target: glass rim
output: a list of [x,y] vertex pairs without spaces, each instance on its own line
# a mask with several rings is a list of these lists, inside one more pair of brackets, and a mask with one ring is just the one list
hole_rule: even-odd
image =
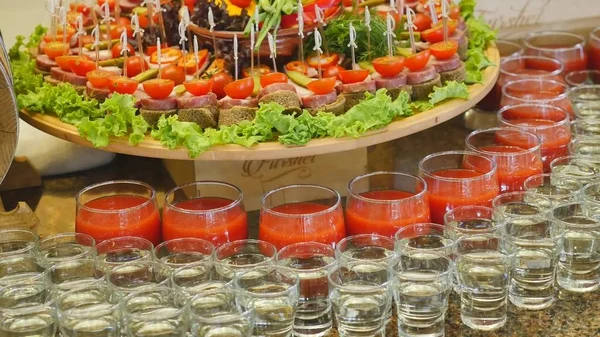
[[[283,267],[287,268],[299,274],[321,270],[326,270],[332,267],[337,263],[335,255],[335,249],[330,245],[318,242],[309,241],[311,242],[300,242],[291,244],[284,247],[278,251],[276,258],[276,264]],[[302,269],[290,267],[279,263],[282,252],[286,252],[294,248],[298,248],[304,246],[308,246],[308,245],[328,250],[333,254],[327,256],[334,259],[326,265],[312,268]]]
[[[196,181],[175,187],[169,190],[165,194],[165,206],[172,209],[176,210],[177,212],[189,214],[203,214],[219,212],[226,211],[235,207],[243,203],[243,199],[244,195],[240,188],[232,184],[225,182],[214,180],[202,180],[200,181]],[[181,208],[169,201],[169,197],[178,191],[183,190],[183,189],[195,185],[200,186],[205,185],[209,185],[226,187],[230,188],[238,193],[238,197],[230,203],[224,206],[206,210],[193,210]]]
[[39,236],[35,233],[31,231],[23,229],[13,228],[15,229],[9,229],[1,230],[0,233],[1,239],[0,237],[0,242],[2,242],[2,238],[6,237],[8,233],[21,233],[30,236],[36,240],[34,241],[26,241],[27,244],[26,247],[12,251],[0,252],[0,257],[6,257],[16,255],[24,254],[33,251],[35,252],[35,248],[37,244],[40,240]]
[[145,246],[149,247],[148,251],[153,252],[151,251],[155,248],[153,243],[146,239],[141,237],[133,236],[123,236],[117,237],[107,239],[101,242],[96,245],[96,249],[99,254],[101,254],[113,251],[117,249],[126,248],[131,248],[132,245],[123,246],[119,246],[118,248],[108,250],[100,252],[102,250],[99,248],[109,248],[109,243],[134,242],[140,242]]
[[95,310],[91,311],[84,310],[84,313],[80,309],[67,312],[65,310],[61,309],[60,304],[64,298],[73,294],[76,293],[93,289],[103,288],[112,295],[111,287],[107,284],[103,283],[96,284],[90,284],[78,286],[63,293],[58,296],[55,301],[57,313],[60,313],[61,315],[73,318],[89,317],[90,315],[96,317],[96,315],[100,315],[104,316],[107,310],[116,310],[120,307],[120,303],[112,303],[108,300],[104,302],[104,303],[109,305],[107,309],[103,309],[103,310],[99,312]]
[[[45,284],[50,283],[50,268],[46,268],[42,271],[26,272],[11,274],[3,276],[0,280],[0,289],[2,289],[11,286],[29,284],[41,283]],[[30,257],[34,258],[33,256]]]
[[[497,173],[497,165],[495,161],[478,153],[470,151],[446,151],[442,152],[438,152],[430,154],[421,159],[418,164],[418,168],[420,173],[426,176],[431,179],[448,182],[468,182],[481,180],[489,178]],[[459,156],[463,156],[463,161],[465,156],[473,156],[478,157],[490,163],[491,167],[490,171],[475,177],[463,178],[459,178],[441,177],[423,168],[425,162],[434,158],[445,156]]]
[[596,26],[590,33],[590,38],[591,40],[600,41],[600,36],[598,36],[598,33],[600,33],[600,26]]
[[587,198],[583,201],[598,203],[598,201],[591,200],[587,200],[588,195],[585,192],[590,190],[592,187],[596,187],[600,186],[600,182],[595,182],[593,183],[589,183],[583,186],[579,191],[580,195],[585,198]]
[[[56,299],[54,296],[48,296],[51,298],[46,301],[42,303],[37,302],[33,303],[28,303],[24,306],[14,307],[4,307],[0,308],[0,312],[6,311],[21,314],[28,314],[38,312],[41,310],[45,310],[50,309],[54,311],[56,310],[56,305],[55,307]],[[4,294],[6,290],[17,289],[25,287],[29,287],[33,285],[38,285],[44,288],[44,291],[50,291],[47,284],[47,281],[37,280],[18,283],[12,283],[0,285],[0,293]],[[47,275],[46,270],[40,274]]]
[[[445,259],[448,263],[448,268],[443,272],[433,275],[429,277],[421,275],[417,278],[420,280],[428,281],[442,278],[447,277],[453,273],[453,269],[454,261],[447,255],[442,254],[437,251],[427,251],[423,252],[423,250],[415,250],[411,249],[411,250],[402,251],[401,255],[405,256],[410,255],[417,255],[426,254],[435,256],[436,259]],[[404,271],[414,271],[414,269],[408,270],[400,270],[400,262],[397,268],[396,275],[400,280],[400,274]],[[417,271],[422,271],[422,269],[417,269]]]
[[[233,281],[233,283],[237,289],[238,289],[244,294],[253,298],[260,297],[272,298],[285,296],[290,293],[298,289],[299,289],[300,279],[299,275],[288,268],[275,264],[271,265],[268,265],[256,267],[250,270],[245,270],[235,274]],[[279,273],[284,272],[286,278],[292,279],[294,283],[293,284],[285,283],[290,286],[284,290],[274,292],[262,293],[264,292],[256,293],[247,290],[239,284],[240,280],[243,280],[243,276],[247,274],[254,274],[262,271],[267,271],[271,272],[274,271]]]
[[[541,140],[538,136],[533,133],[526,130],[513,127],[495,127],[493,128],[476,130],[470,133],[465,139],[465,143],[467,147],[470,151],[487,155],[498,157],[511,157],[517,155],[523,155],[533,153],[541,150]],[[519,133],[524,134],[533,139],[536,144],[529,148],[523,149],[519,147],[521,150],[514,152],[498,152],[482,150],[478,148],[471,144],[471,140],[476,136],[483,134],[498,131],[507,131]]]
[[[597,160],[592,157],[585,157],[573,155],[569,155],[565,156],[557,157],[550,162],[550,169],[552,170],[557,164],[558,163],[562,161],[567,160],[569,165],[570,165],[572,161],[577,161],[587,163],[591,163],[600,165],[600,160]],[[595,177],[600,176],[600,172],[599,172],[595,174],[590,177]]]
[[[502,86],[502,94],[508,98],[515,100],[526,102],[543,102],[552,103],[563,100],[568,98],[570,90],[569,86],[561,82],[555,80],[539,78],[526,78],[508,82]],[[527,82],[537,82],[541,84],[542,82],[554,85],[562,86],[563,92],[555,97],[551,99],[529,100],[514,96],[514,95],[507,92],[507,88],[512,85],[516,85],[521,84]]]
[[[473,241],[484,240],[488,241],[492,240],[496,240],[500,243],[502,242],[503,236],[502,234],[495,234],[484,233],[480,234],[477,234],[469,236],[463,236],[459,237],[456,241],[456,245],[459,246],[461,242],[469,241]],[[488,248],[476,249],[472,251],[465,252],[461,252],[457,249],[454,253],[459,257],[473,252],[486,251],[492,251],[500,253],[505,257],[503,258],[507,258],[510,256],[505,252],[503,252],[499,244],[497,249]]]
[[[360,288],[356,287],[353,287],[352,292],[359,293],[367,293],[386,288],[394,282],[394,274],[391,267],[377,262],[371,262],[368,260],[360,260],[360,262],[353,262],[348,265],[353,266],[358,266],[367,265],[375,267],[378,269],[385,269],[388,279],[384,282],[380,284],[376,285],[360,285]],[[334,268],[330,269],[327,275],[328,280],[330,284],[337,288],[342,288],[346,286],[338,282],[332,278],[333,274],[340,272],[342,268],[348,269],[347,266],[338,264]]]
[[122,270],[134,266],[138,265],[139,266],[150,267],[153,275],[164,272],[166,276],[165,279],[159,282],[155,282],[149,283],[158,286],[163,286],[166,281],[170,281],[171,272],[170,268],[156,261],[152,260],[145,260],[139,259],[137,260],[129,261],[115,266],[106,272],[106,280],[107,284],[118,289],[122,290],[137,291],[137,290],[142,291],[149,284],[144,284],[133,288],[116,285],[111,282],[111,278],[113,275],[128,274],[126,273],[118,273]]
[[[558,176],[562,179],[569,179],[571,183],[572,181],[580,185],[582,184],[574,178],[564,175],[553,173],[539,173],[529,177],[523,182],[523,186],[525,189],[525,191],[529,191],[533,188],[537,187],[542,186],[546,178],[550,178]],[[528,186],[533,183],[533,181],[537,181],[537,179],[542,179],[542,185]],[[530,192],[537,195],[548,196],[534,192]],[[581,190],[581,187],[577,190],[573,192],[576,193]],[[551,195],[559,197],[562,195]],[[554,184],[550,186],[555,186]],[[567,194],[570,195],[571,193]]]
[[552,206],[546,209],[541,208],[539,212],[535,214],[526,214],[524,215],[508,213],[497,209],[496,207],[501,206],[498,204],[500,200],[507,200],[511,201],[513,199],[506,199],[513,196],[531,196],[535,195],[536,198],[540,198],[549,205],[553,205],[552,200],[545,196],[537,194],[531,191],[526,190],[524,191],[517,191],[507,192],[499,195],[492,199],[492,208],[498,213],[503,216],[506,216],[512,218],[516,217],[521,218],[529,218],[533,217],[546,216],[552,208]]
[[[102,182],[90,185],[84,188],[77,193],[75,197],[77,207],[93,213],[110,214],[120,213],[125,212],[129,212],[143,208],[156,201],[156,190],[150,185],[144,182],[135,180],[112,180],[110,181]],[[117,184],[142,186],[150,191],[150,197],[146,201],[139,205],[115,210],[105,210],[87,206],[80,201],[81,197],[92,190],[97,188],[106,186],[111,185],[117,185]]]
[[65,233],[61,233],[50,236],[47,237],[38,241],[34,247],[35,254],[40,254],[43,252],[48,250],[48,248],[56,247],[61,245],[65,243],[54,244],[49,246],[45,249],[41,248],[43,244],[51,243],[53,240],[72,237],[76,243],[79,238],[85,239],[90,245],[84,245],[91,248],[91,252],[87,251],[84,251],[78,254],[70,256],[49,257],[43,256],[37,256],[41,259],[52,263],[65,262],[76,260],[88,255],[95,256],[97,252],[96,247],[96,243],[94,238],[87,234],[74,232],[67,232]]
[[180,242],[192,242],[204,245],[210,249],[210,254],[208,255],[208,259],[214,255],[216,249],[212,243],[207,240],[199,238],[191,237],[184,237],[180,238],[177,238],[164,241],[157,245],[152,249],[153,258],[157,259],[159,250],[164,248],[168,249],[168,246],[172,244],[176,244]]
[[497,48],[500,49],[498,46],[498,44],[504,44],[509,45],[513,47],[518,47],[518,51],[511,54],[510,55],[510,56],[504,58],[506,58],[520,55],[523,53],[524,49],[522,45],[516,42],[504,39],[497,39],[495,42]]
[[570,90],[575,87],[586,86],[590,84],[578,84],[573,81],[572,82],[572,77],[574,77],[580,75],[584,75],[584,74],[588,76],[594,74],[600,77],[600,70],[587,69],[585,70],[576,70],[572,71],[565,75],[565,80],[567,84],[571,87]]
[[[341,206],[341,198],[340,194],[336,191],[330,188],[321,185],[313,184],[289,184],[270,191],[265,194],[261,199],[261,210],[274,216],[286,218],[297,218],[314,217],[324,215],[333,212]],[[332,194],[332,197],[336,199],[335,203],[331,206],[326,209],[316,212],[304,214],[291,214],[275,211],[271,208],[266,206],[266,202],[267,198],[274,194],[286,190],[291,189],[295,189],[297,188],[302,188],[317,189],[325,191]],[[287,203],[281,204],[283,205]]]
[[[336,259],[338,259],[338,255],[343,257],[349,261],[364,261],[379,262],[379,263],[391,260],[394,260],[398,257],[395,248],[395,240],[387,236],[371,233],[373,234],[359,234],[348,236],[339,241],[336,245],[335,251],[336,255]],[[356,258],[348,255],[348,250],[342,251],[340,247],[344,245],[348,245],[352,241],[358,239],[362,239],[364,238],[372,238],[383,241],[388,241],[391,248],[390,250],[380,245],[376,247],[383,248],[392,252],[392,254],[381,258],[373,259],[366,259]]]
[[[196,300],[204,297],[208,295],[223,293],[229,293],[235,296],[236,300],[240,297],[247,297],[247,300],[254,302],[254,299],[240,290],[232,288],[220,288],[218,289],[211,289],[198,294],[193,295],[185,305],[186,310],[194,319],[211,324],[218,323],[227,323],[239,321],[238,315],[246,317],[251,316],[255,309],[251,306],[242,310],[240,310],[234,315],[220,313],[212,317],[208,317],[195,313],[192,309],[192,303]],[[235,307],[238,308],[237,304]]]
[[[423,198],[427,193],[428,186],[426,182],[423,178],[413,175],[400,172],[388,171],[375,171],[377,172],[368,173],[357,176],[352,179],[348,184],[347,188],[348,194],[347,199],[350,197],[357,199],[361,201],[370,203],[375,204],[394,204],[412,200],[417,199]],[[363,179],[372,177],[377,176],[385,176],[383,175],[397,176],[404,177],[413,179],[417,182],[423,183],[423,190],[411,196],[402,199],[386,200],[376,199],[365,197],[353,191],[353,185],[357,183]]]
[[500,66],[500,70],[501,74],[510,76],[515,77],[523,76],[523,74],[514,73],[504,69],[503,65],[513,61],[524,59],[540,59],[545,62],[551,62],[557,64],[558,68],[547,74],[535,75],[537,76],[527,75],[535,79],[536,78],[543,79],[547,77],[557,76],[561,74],[564,70],[564,63],[559,60],[552,58],[540,55],[516,55],[507,57],[501,61]]
[[[569,113],[562,108],[552,105],[541,103],[529,102],[531,103],[523,103],[511,105],[507,105],[501,108],[497,113],[498,118],[500,122],[504,123],[509,126],[515,128],[524,129],[528,131],[531,130],[545,130],[560,127],[566,125],[570,125],[570,120]],[[551,121],[554,123],[551,125],[527,126],[520,126],[511,122],[520,120],[521,119],[508,120],[502,115],[507,111],[518,108],[524,107],[537,107],[547,109],[552,109],[564,113],[565,116],[566,117],[559,121]]]
[[[127,310],[127,301],[134,299],[141,294],[148,293],[154,293],[163,292],[171,295],[168,296],[172,296],[175,294],[172,289],[166,286],[161,284],[157,284],[157,286],[149,288],[142,287],[129,293],[120,300],[120,305],[123,311],[122,316],[131,316],[138,320],[146,322],[167,319],[179,316],[185,313],[186,307],[185,305],[180,307],[173,305],[168,306],[176,310],[167,314],[161,314],[157,315],[154,313],[150,314],[144,313],[133,313]],[[154,317],[159,316],[161,317]]]
[[[586,40],[584,36],[566,31],[548,30],[546,31],[532,32],[527,34],[523,41],[525,47],[534,50],[538,50],[548,52],[563,51],[567,51],[585,48]],[[566,36],[574,38],[581,41],[569,47],[554,48],[542,47],[535,46],[531,43],[531,39],[543,36]]]
[[574,93],[578,92],[579,91],[592,90],[596,89],[600,92],[600,84],[588,84],[586,85],[575,86],[570,88],[569,89],[567,93],[569,98],[570,99],[579,102],[595,102],[599,100],[597,99],[589,99],[577,97],[572,97]]
[[[462,206],[458,206],[448,211],[444,215],[444,226],[463,234],[467,233],[472,233],[476,234],[481,233],[485,231],[492,231],[497,230],[503,227],[502,225],[494,221],[493,217],[499,212],[491,207],[484,206],[478,205],[464,205]],[[449,218],[450,216],[455,214],[456,212],[462,210],[481,210],[491,213],[490,219],[495,226],[489,228],[483,229],[467,229],[458,227],[454,225],[454,221],[450,221]]]
[[[219,252],[223,251],[227,248],[248,244],[257,245],[268,247],[275,253],[271,256],[263,255],[269,259],[276,259],[277,255],[277,248],[272,244],[266,241],[261,240],[257,239],[242,239],[240,240],[236,240],[225,243],[215,249],[214,256],[214,261],[219,264],[223,264],[223,258],[218,257]],[[256,264],[243,265],[246,266],[260,266],[260,264],[269,261],[263,261]]]
[[600,221],[594,218],[589,216],[584,216],[596,222],[593,224],[576,224],[564,221],[565,220],[560,219],[555,216],[555,210],[559,208],[569,207],[577,205],[584,205],[589,204],[596,205],[600,207],[600,202],[595,202],[588,200],[584,200],[582,201],[574,201],[562,203],[557,205],[552,208],[551,214],[551,221],[557,221],[566,227],[572,228],[587,229],[600,227]]

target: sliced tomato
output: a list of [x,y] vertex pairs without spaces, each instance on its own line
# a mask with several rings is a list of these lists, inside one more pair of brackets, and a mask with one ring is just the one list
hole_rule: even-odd
[[[162,65],[172,64],[176,64],[178,60],[182,57],[183,54],[181,50],[173,48],[161,48],[161,61]],[[158,64],[158,52],[154,51],[151,55],[150,59],[150,63]]]
[[88,80],[92,85],[93,86],[97,88],[104,88],[108,86],[108,80],[111,76],[112,77],[116,75],[112,72],[105,70],[100,69],[96,69],[91,71],[86,74],[86,77]]
[[85,16],[89,15],[90,13],[90,7],[88,7],[85,3],[79,2],[74,2],[69,5],[71,10],[71,11],[75,11],[84,15]]
[[308,70],[307,64],[300,61],[291,61],[285,65],[285,69],[288,71],[296,71],[301,73],[306,74]]
[[111,27],[110,35],[112,39],[119,39],[123,32],[127,32],[127,36],[129,37],[133,35],[133,30],[130,25],[116,25],[118,26]]
[[100,7],[104,5],[104,3],[108,2],[110,11],[113,11],[115,7],[115,4],[117,0],[97,0],[97,3]]
[[[438,24],[434,25],[429,29],[421,32],[421,38],[430,43],[436,43],[444,40],[443,27],[443,23],[438,21]],[[455,32],[457,28],[457,22],[452,20],[448,21],[448,37]]]
[[431,54],[430,50],[427,49],[416,54],[411,55],[406,58],[405,61],[405,66],[411,71],[417,71],[422,70],[426,66],[429,61]]
[[417,28],[416,27],[416,31],[421,32],[431,28],[432,23],[432,19],[428,16],[422,13],[417,13],[415,19],[414,24]]
[[[63,31],[62,27],[57,27],[56,36],[56,40],[52,35],[46,34],[43,39],[46,42],[51,42],[55,41],[58,42],[62,42],[63,40]],[[67,26],[66,32],[67,36],[67,41],[70,41],[71,38],[76,32],[75,28],[71,27],[72,26]]]
[[69,59],[70,68],[72,72],[79,76],[86,76],[88,72],[89,72],[96,69],[96,62],[82,57],[80,57],[70,60]]
[[224,90],[227,95],[228,96],[235,99],[244,99],[250,96],[254,89],[254,80],[251,76],[243,79],[232,82],[224,86]]
[[55,61],[58,65],[63,71],[69,71],[70,73],[71,69],[70,60],[73,60],[78,58],[81,56],[75,55],[62,55],[64,56],[59,56],[55,58]]
[[200,96],[208,94],[213,88],[214,80],[212,79],[196,79],[182,83],[186,87],[186,91],[196,96]]
[[169,65],[167,66],[162,68],[161,71],[161,78],[166,79],[170,79],[174,81],[175,85],[179,85],[185,82],[186,78],[186,77],[185,73],[183,69],[175,65]]
[[137,55],[135,55],[127,58],[127,62],[126,62],[125,66],[127,70],[127,74],[130,78],[139,74],[143,71],[149,69],[149,68],[146,61],[141,58]]
[[226,94],[224,90],[224,87],[230,83],[233,82],[233,79],[228,73],[224,72],[218,72],[212,76],[213,84],[212,92],[216,94],[219,99],[220,99],[226,96]]
[[327,94],[333,91],[336,84],[336,77],[330,77],[328,78],[324,78],[315,80],[308,83],[307,88],[309,90],[315,94]]
[[328,67],[332,66],[337,65],[340,59],[339,55],[331,52],[329,56],[323,55],[319,58],[319,56],[315,54],[308,57],[307,61],[308,65],[314,68],[318,69],[320,63],[321,69],[329,68]]
[[394,77],[401,73],[404,68],[405,58],[401,56],[386,56],[384,57],[377,58],[373,60],[373,66],[377,72],[383,77]]
[[173,80],[167,79],[151,79],[142,83],[145,93],[149,95],[151,98],[158,99],[163,99],[168,97],[172,92],[175,85]]
[[122,94],[132,94],[138,89],[139,82],[133,79],[123,76],[113,76],[108,78],[108,88],[110,92],[116,92]]
[[345,71],[346,69],[338,65],[337,65],[326,68],[322,73],[322,76],[325,77],[335,77],[341,80],[339,76],[339,74],[341,71]]
[[[191,75],[195,74],[196,70],[196,58],[193,53],[189,53],[185,56],[185,60],[183,57],[178,61],[177,65],[182,68],[183,68],[186,74]],[[205,49],[198,51],[199,66],[204,64],[208,57],[208,50]]]
[[435,43],[430,45],[429,49],[431,53],[436,59],[443,60],[448,59],[457,53],[458,47],[458,42],[454,40],[449,40],[445,42],[444,41]]
[[278,72],[274,72],[260,77],[260,83],[263,88],[271,84],[278,83],[287,83],[288,81],[288,77],[284,73]]
[[239,7],[242,8],[248,7],[252,1],[253,0],[230,0],[230,2],[234,5]]
[[364,81],[369,75],[369,70],[363,69],[358,69],[356,70],[349,70],[339,71],[338,75],[341,81],[345,84],[356,83]]
[[254,73],[252,73],[252,69],[250,67],[242,69],[242,73],[243,77],[251,77],[256,76],[261,77],[272,72],[271,68],[267,65],[261,64],[260,67],[256,66],[254,68]]
[[[111,53],[113,58],[119,58],[121,55],[121,48],[122,48],[120,43],[117,43],[112,46]],[[135,51],[134,47],[130,44],[129,43],[127,44],[128,56],[130,56],[135,55]]]
[[58,42],[52,42],[46,43],[43,49],[44,53],[52,60],[56,60],[56,57],[66,55],[70,52],[70,48],[69,45],[56,41]]

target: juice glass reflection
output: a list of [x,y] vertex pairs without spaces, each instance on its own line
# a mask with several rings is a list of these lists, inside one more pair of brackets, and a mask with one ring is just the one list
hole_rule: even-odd
[[498,112],[499,122],[500,126],[518,128],[532,133],[538,136],[541,141],[541,154],[544,167],[544,172],[550,172],[550,162],[556,158],[567,155],[569,152],[568,146],[571,139],[570,124],[570,118],[568,112],[558,107],[543,104],[529,103],[515,105],[510,105],[503,108]]
[[502,91],[501,107],[512,105],[527,103],[536,103],[547,104],[559,107],[569,112],[570,116],[574,118],[574,113],[568,95],[569,87],[564,83],[553,80],[534,78],[509,82],[505,84]]
[[125,236],[133,236],[145,238],[155,244],[160,243],[161,235],[161,222],[156,200],[156,192],[150,185],[137,181],[120,180],[122,181],[109,181],[89,186],[80,191],[76,196],[77,207],[76,216],[76,232],[92,236],[97,243],[113,238]]
[[247,239],[248,235],[247,217],[243,202],[243,193],[239,188],[223,182],[215,181],[199,181],[174,188],[165,195],[165,205],[163,211],[163,240],[169,240],[192,237],[206,240],[217,246],[233,241]]
[[511,128],[494,128],[490,129],[475,131],[466,137],[466,146],[467,150],[475,152],[487,157],[495,161],[497,165],[498,178],[500,186],[500,193],[523,190],[523,184],[526,179],[532,176],[543,172],[543,164],[541,158],[540,146],[541,142],[539,138],[534,134],[523,130]]
[[399,228],[410,224],[430,221],[429,206],[426,192],[427,186],[424,180],[418,177],[406,174],[393,172],[376,172],[355,177],[348,185],[348,194],[346,208],[346,227],[348,235],[367,234],[377,234],[392,237]]
[[528,34],[524,41],[525,48],[524,55],[531,55],[544,56],[556,59],[562,61],[565,67],[564,70],[565,74],[577,70],[583,70],[587,69],[588,63],[588,56],[585,47],[585,38],[579,35],[567,32],[553,31],[546,31],[544,32],[537,32]]
[[340,194],[333,190],[319,185],[289,185],[269,192],[262,199],[259,228],[259,239],[273,244],[278,250],[290,244],[302,242],[318,242],[333,245],[345,237],[345,226]]
[[420,161],[419,166],[419,174],[427,183],[428,189],[431,220],[436,223],[443,223],[445,213],[455,207],[469,205],[490,206],[493,198],[499,194],[497,167],[493,160],[474,152],[460,151],[451,151],[431,154]]

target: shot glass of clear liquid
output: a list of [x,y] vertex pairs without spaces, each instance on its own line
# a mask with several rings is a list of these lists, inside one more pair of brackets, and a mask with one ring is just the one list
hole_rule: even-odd
[[506,222],[506,218],[515,217],[521,217],[543,213],[549,211],[553,205],[550,199],[544,196],[527,191],[523,192],[513,192],[500,195],[493,199],[492,204],[494,210],[502,217],[502,221]]
[[96,246],[97,254],[96,260],[99,268],[106,272],[115,267],[133,261],[152,261],[153,257],[152,253],[154,246],[151,242],[143,238],[130,236],[125,236],[106,240],[100,243]]
[[[335,266],[328,275],[329,285],[329,296],[336,319],[337,329],[340,336],[347,337],[371,336],[384,337],[387,318],[392,304],[392,285],[394,281],[394,275],[391,268],[380,264],[368,261],[351,262],[345,266]],[[365,273],[360,271],[377,268],[385,268],[385,273]]]
[[413,250],[424,250],[430,252],[435,252],[447,256],[452,256],[455,248],[455,241],[453,238],[454,234],[443,225],[432,223],[420,223],[402,227],[395,235],[395,249],[397,253],[401,255],[404,251]]
[[213,337],[224,336],[251,337],[254,326],[255,315],[253,306],[247,306],[248,303],[252,303],[253,299],[243,294],[239,291],[229,288],[222,288],[205,292],[192,297],[186,306],[186,310],[189,318],[190,332],[193,337]]
[[560,253],[557,271],[557,281],[560,287],[569,291],[578,292],[589,292],[600,288],[600,252],[598,248],[600,240],[600,221],[592,213],[597,213],[598,204],[587,202],[574,202],[558,205],[552,210],[551,219],[554,225],[564,230],[562,249]]
[[509,286],[511,265],[511,257],[501,250],[501,237],[494,235],[474,235],[472,236],[464,236],[458,239],[457,245],[456,271],[458,278],[461,297],[461,319],[463,323],[473,329],[487,331],[495,330],[503,326],[507,319],[507,302]]
[[51,301],[51,296],[46,282],[20,282],[22,283],[13,284],[0,288],[0,335],[5,336],[25,336],[48,337],[54,337],[57,329],[56,322],[56,313],[54,304]]
[[83,336],[106,337],[120,337],[120,315],[118,303],[113,303],[111,299],[112,290],[107,284],[94,284],[75,288],[62,294],[57,298],[56,303],[59,329],[63,337],[78,337]]
[[597,118],[600,117],[600,85],[582,85],[570,89],[568,95],[569,99],[571,102],[576,116],[581,119]]
[[583,186],[578,180],[571,177],[555,174],[548,173],[546,174],[541,174],[533,176],[524,181],[525,191],[550,199],[553,205],[556,205],[574,200],[575,197]]
[[169,280],[171,272],[170,268],[157,262],[151,261],[140,261],[126,263],[118,266],[109,271],[106,276],[107,282],[112,288],[115,293],[114,298],[118,299],[138,290],[155,288],[163,286],[169,286]]
[[155,247],[153,251],[153,255],[155,260],[168,266],[174,269],[190,264],[201,261],[212,260],[215,249],[212,243],[203,239],[193,238],[179,238],[181,239],[176,239],[165,241]]
[[34,247],[39,240],[38,235],[31,231],[19,229],[9,229],[5,230],[0,230],[0,257],[5,257],[11,255],[19,255],[33,252]]
[[181,337],[185,337],[187,330],[187,324],[185,312],[185,307],[181,307],[177,302],[177,297],[175,293],[172,289],[160,286],[155,288],[148,288],[133,292],[128,295],[121,301],[122,315],[122,327],[128,337],[153,337],[158,336]]
[[553,160],[550,165],[551,173],[573,178],[579,181],[584,185],[595,182],[600,181],[600,160],[596,160],[595,158],[574,156],[563,156],[565,157],[560,157]]
[[47,268],[56,263],[64,261],[70,261],[80,259],[94,258],[96,256],[95,241],[91,236],[79,233],[64,233],[51,236],[39,241],[34,248],[40,264],[42,267]]
[[[275,262],[277,251],[275,246],[265,241],[248,239],[234,241],[221,245],[215,252],[215,271],[223,278],[232,280],[236,276],[230,272],[232,271],[235,273],[243,272],[258,267],[273,265]],[[222,268],[224,266],[227,268]]]
[[588,138],[592,139],[596,137],[600,137],[600,119],[593,118],[595,119],[578,119],[571,122],[571,130],[575,139],[583,139]]
[[459,206],[447,212],[444,217],[444,222],[447,229],[455,241],[462,236],[485,234],[501,234],[502,228],[502,217],[500,213],[489,207],[481,206]]
[[394,296],[397,310],[399,337],[443,337],[445,333],[445,316],[448,306],[448,299],[453,283],[453,262],[449,257],[437,253],[412,250],[401,253],[400,260],[395,270],[397,281],[393,287]]
[[306,242],[289,245],[279,251],[277,258],[277,264],[290,269],[298,274],[300,294],[297,311],[294,323],[294,336],[303,337],[314,337],[327,336],[332,329],[332,315],[331,306],[328,297],[328,273],[336,264],[335,252],[331,245],[313,242]]
[[63,293],[79,287],[97,284],[101,284],[105,283],[105,275],[101,270],[97,269],[97,265],[95,259],[81,259],[77,260],[60,262],[53,265],[48,269],[48,276],[54,292],[54,296],[58,296]]
[[[591,137],[587,136],[577,136],[576,134],[576,138],[572,139],[569,144],[569,152],[572,156],[593,159],[597,158],[600,154],[600,135]],[[576,121],[579,122],[586,122],[584,121]],[[600,123],[600,119],[598,119],[599,124]]]
[[[170,282],[172,288],[181,295],[181,303],[185,303],[190,298],[195,295],[210,291],[233,286],[233,280],[223,278],[215,272],[213,262],[211,261],[202,261],[186,265],[175,270],[171,273]],[[226,274],[234,274],[233,270],[228,270]],[[221,266],[221,269],[224,270],[229,267]]]
[[237,273],[234,282],[234,288],[242,292],[250,301],[241,304],[243,309],[248,309],[253,308],[255,313],[255,323],[252,336],[289,337],[293,335],[293,327],[298,306],[299,297],[300,293],[299,288],[299,278],[297,274],[285,267],[270,265],[271,266],[254,267],[253,269]]
[[369,261],[393,268],[398,261],[398,257],[394,247],[395,241],[391,238],[376,234],[361,234],[350,236],[343,239],[337,244],[335,252],[337,261],[341,265],[345,265],[352,262],[363,261]]

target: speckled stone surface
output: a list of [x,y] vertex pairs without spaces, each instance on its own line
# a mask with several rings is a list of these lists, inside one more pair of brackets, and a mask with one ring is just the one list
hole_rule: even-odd
[[[106,166],[84,172],[54,177],[44,178],[42,187],[13,191],[3,192],[1,196],[7,210],[13,208],[18,201],[25,201],[36,211],[41,223],[38,231],[41,236],[74,231],[75,205],[74,195],[82,188],[94,183],[116,179],[133,179],[147,182],[157,189],[158,204],[162,205],[165,191],[175,186],[159,160],[128,156],[117,156],[114,162]],[[549,309],[537,311],[530,311],[518,309],[509,304],[508,321],[504,328],[491,332],[481,332],[472,330],[461,323],[460,316],[459,300],[454,294],[451,298],[446,323],[446,337],[600,337],[600,291],[587,294],[575,294],[562,291],[558,293],[556,303]],[[369,171],[395,170],[413,174],[417,172],[418,160],[433,152],[464,149],[464,138],[470,131],[463,127],[462,116],[425,131],[394,141],[369,148]],[[251,212],[249,216],[250,236],[257,237],[258,212]],[[389,328],[387,336],[396,336],[396,330],[393,323]],[[334,332],[330,336],[339,336]]]

